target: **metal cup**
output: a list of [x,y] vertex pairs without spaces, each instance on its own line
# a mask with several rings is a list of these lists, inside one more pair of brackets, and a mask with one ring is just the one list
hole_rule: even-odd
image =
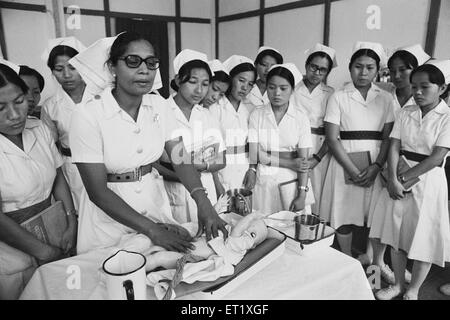
[[318,216],[310,214],[301,214],[294,217],[295,227],[295,239],[306,243],[314,241],[318,239],[318,235],[319,227],[321,223],[321,219]]

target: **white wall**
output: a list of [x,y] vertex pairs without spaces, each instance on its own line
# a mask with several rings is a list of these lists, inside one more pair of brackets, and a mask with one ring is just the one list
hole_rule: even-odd
[[63,0],[64,6],[67,7],[72,6],[70,5],[75,5],[83,9],[103,10],[103,0]]
[[436,40],[436,45],[434,55],[437,59],[450,59],[450,1],[446,0],[441,1],[440,16],[438,22],[438,28]]
[[255,10],[260,8],[260,0],[219,0],[219,16],[223,16],[228,15],[240,13],[248,11]]
[[42,57],[46,47],[48,39],[55,37],[54,28],[51,15],[46,13],[27,11],[22,11],[10,9],[1,9],[8,59],[12,62],[19,64],[25,64],[39,71],[44,77],[46,82],[42,98],[44,99],[49,96],[53,90],[53,86],[51,74],[46,64],[46,57]]
[[237,54],[246,56],[251,59],[253,59],[259,44],[259,17],[253,17],[227,22],[223,22],[219,24],[219,59],[223,61],[233,54]]
[[[105,18],[100,16],[94,16],[80,15],[80,27],[76,28],[70,29],[66,26],[66,36],[73,36],[80,40],[86,47],[92,44],[96,41],[101,38],[106,37],[105,22]],[[66,20],[70,16],[66,14],[65,16]]]
[[318,5],[311,7],[303,8],[269,14],[265,16],[265,39],[264,44],[278,49],[283,55],[285,62],[290,62],[295,63],[301,72],[304,73],[304,64],[306,57],[304,52],[317,42],[322,43],[323,39],[323,25],[324,5]]
[[175,15],[175,0],[110,0],[110,10],[112,11],[132,13],[162,15],[171,16]]

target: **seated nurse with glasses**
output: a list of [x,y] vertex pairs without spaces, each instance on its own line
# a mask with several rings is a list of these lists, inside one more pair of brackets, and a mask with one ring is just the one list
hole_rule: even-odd
[[[79,253],[105,247],[116,246],[124,239],[140,233],[148,237],[152,243],[168,250],[183,252],[193,248],[192,238],[186,230],[182,229],[172,216],[168,198],[159,172],[153,167],[153,163],[159,159],[164,150],[171,156],[174,150],[184,149],[180,138],[174,138],[173,132],[176,128],[175,118],[165,100],[158,95],[148,94],[152,89],[159,62],[155,57],[155,49],[146,39],[135,33],[127,32],[118,35],[110,49],[91,47],[90,58],[87,53],[84,61],[88,66],[91,58],[97,55],[96,50],[108,52],[107,66],[114,79],[113,87],[107,87],[104,91],[74,113],[70,133],[70,140],[73,153],[73,160],[79,169],[86,191],[82,194],[77,249]],[[221,221],[211,204],[203,192],[193,192],[198,208],[199,230],[206,230],[207,237],[217,236],[218,228],[222,229]],[[200,189],[202,185],[196,172],[191,164],[174,164],[174,168],[182,182],[189,191]]]

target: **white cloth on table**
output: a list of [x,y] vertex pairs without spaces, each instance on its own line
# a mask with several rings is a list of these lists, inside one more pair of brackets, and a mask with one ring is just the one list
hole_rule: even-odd
[[[51,194],[57,170],[63,163],[51,134],[47,127],[39,120],[27,121],[22,135],[24,150],[20,149],[4,136],[0,134],[0,202],[2,212],[9,212],[28,207],[46,200]],[[14,299],[18,297],[35,268],[31,256],[0,241],[0,299]]]
[[[362,227],[366,221],[370,227],[372,219],[370,212],[380,194],[382,187],[379,175],[375,179],[374,184],[368,188],[364,188],[351,184],[344,184],[344,170],[334,157],[331,157],[324,182],[320,204],[320,215],[336,229],[343,225],[353,224]],[[364,130],[381,132],[385,124],[394,122],[393,107],[393,97],[372,83],[365,100],[353,84],[349,83],[341,89],[336,91],[329,99],[324,121],[340,126],[340,131],[357,131]],[[369,151],[372,163],[377,159],[382,141],[378,140],[339,140],[347,153]]]
[[[407,194],[404,199],[396,200],[391,199],[386,189],[384,189],[374,208],[373,221],[369,236],[373,238],[380,238],[381,242],[389,245],[396,249],[404,250],[410,259],[428,262],[444,267],[446,261],[450,261],[450,229],[448,209],[448,196],[447,185],[444,167],[440,165],[420,176],[421,181],[412,187],[412,194]],[[442,101],[437,106],[423,117],[420,107],[416,105],[406,107],[402,109],[391,133],[391,138],[401,140],[401,149],[408,151],[426,155],[430,155],[436,146],[450,148],[450,110],[446,103]],[[407,160],[412,168],[419,162]]]
[[[194,105],[191,112],[190,119],[188,120],[175,102],[171,95],[167,100],[167,107],[171,109],[176,125],[174,132],[177,136],[182,136],[184,145],[188,153],[197,152],[201,149],[209,146],[218,145],[216,152],[220,153],[225,151],[225,145],[220,130],[219,123],[211,115],[208,109],[204,108],[199,105]],[[179,223],[183,223],[198,220],[196,204],[183,184],[179,182],[168,181],[164,180],[164,185],[167,192],[172,210],[173,216]],[[211,172],[201,172],[200,178],[203,186],[207,191],[209,200],[213,203],[217,203],[217,197],[213,178]],[[170,162],[168,155],[164,153],[160,161]]]
[[[77,163],[104,163],[108,173],[119,174],[132,171],[139,167],[153,162],[159,159],[163,152],[165,142],[174,138],[174,132],[176,124],[171,110],[164,99],[157,95],[148,94],[143,97],[136,122],[120,107],[111,92],[111,88],[107,88],[103,93],[79,108],[73,114],[70,133],[70,143],[72,150],[72,162]],[[108,182],[107,186],[135,210],[155,222],[176,223],[172,216],[167,196],[163,184],[162,178],[154,168],[151,173],[144,175],[140,181],[120,183],[114,183]],[[116,245],[124,234],[136,232],[114,220],[89,200],[88,193],[84,189],[81,198],[77,250],[79,254],[96,248],[107,247]]]
[[[50,129],[55,140],[59,142],[62,147],[70,149],[69,136],[69,131],[73,112],[92,98],[92,94],[86,86],[81,103],[75,103],[72,99],[55,80],[56,86],[56,90],[55,94],[47,99],[43,104],[41,114],[41,119]],[[80,204],[81,193],[84,187],[76,165],[72,163],[72,158],[67,156],[62,155],[64,162],[62,169],[70,188],[72,195],[75,207],[78,211]]]
[[[257,109],[250,115],[249,128],[249,143],[256,143],[262,151],[287,152],[285,151],[295,152],[299,148],[312,148],[312,141],[309,120],[307,116],[294,105],[290,102],[286,113],[278,125],[277,123],[270,103],[262,107]],[[296,183],[292,183],[283,188],[283,195],[281,195],[278,186],[280,183],[289,181],[297,178],[297,172],[290,169],[277,167],[259,163],[257,169],[257,176],[256,183],[253,194],[253,206],[255,210],[265,215],[284,210],[288,210],[289,205],[295,197],[297,188]],[[314,197],[312,192],[307,192],[306,205],[314,204]]]
[[222,135],[224,138],[227,149],[226,158],[226,167],[219,171],[218,174],[220,181],[226,190],[242,187],[244,178],[249,166],[248,152],[242,152],[236,153],[227,151],[236,147],[245,148],[248,142],[248,124],[250,115],[249,111],[242,102],[239,105],[238,109],[236,110],[226,97],[225,97],[218,102],[209,107],[210,114],[217,120],[220,125]]
[[[319,128],[324,129],[324,125],[323,120],[325,116],[327,103],[329,98],[334,91],[332,87],[328,86],[321,82],[311,93],[302,80],[296,87],[290,99],[309,117],[311,128]],[[312,211],[317,214],[319,213],[320,204],[320,200],[323,185],[330,158],[330,153],[327,153],[322,159],[320,163],[310,172],[310,177],[312,188],[314,194],[315,202],[312,206]],[[325,135],[319,135],[312,132],[312,145],[313,145],[310,156],[313,154],[317,154],[325,141]]]

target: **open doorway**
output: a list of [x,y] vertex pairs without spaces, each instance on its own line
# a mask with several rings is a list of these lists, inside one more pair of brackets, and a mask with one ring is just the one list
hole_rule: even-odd
[[160,69],[163,85],[163,87],[159,91],[164,98],[168,98],[169,94],[169,59],[168,36],[168,31],[167,22],[161,21],[139,20],[127,18],[116,18],[115,27],[116,34],[125,31],[133,31],[139,33],[151,42],[155,49],[160,59]]

